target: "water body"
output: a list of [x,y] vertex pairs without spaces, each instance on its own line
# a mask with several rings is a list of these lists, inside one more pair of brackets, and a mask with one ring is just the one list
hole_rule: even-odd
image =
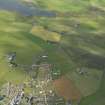
[[19,0],[0,0],[0,9],[2,10],[6,10],[20,13],[21,14],[27,16],[42,16],[51,17],[55,17],[56,15],[54,12],[50,11],[41,10],[40,8],[35,7],[31,7],[23,3]]

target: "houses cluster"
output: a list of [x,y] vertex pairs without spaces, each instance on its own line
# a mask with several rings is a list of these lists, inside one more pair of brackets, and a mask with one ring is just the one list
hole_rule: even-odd
[[[28,71],[32,72],[30,71],[35,71],[35,68],[39,69],[38,70],[38,74],[37,78],[33,79],[32,77],[32,80],[28,86],[26,85],[25,87],[21,86],[20,87],[18,86],[14,86],[10,83],[8,83],[7,90],[7,97],[9,96],[10,101],[9,105],[20,105],[25,102],[26,104],[27,105],[35,105],[33,104],[38,105],[56,105],[64,103],[64,99],[61,97],[57,96],[55,92],[52,88],[47,85],[48,84],[52,85],[51,84],[52,80],[52,65],[47,63],[42,63],[44,62],[37,64],[32,64],[29,68],[31,69]],[[15,67],[19,66],[21,67],[24,65],[17,64],[16,61],[16,52],[11,52],[13,53],[8,54],[7,58],[9,65],[11,65]],[[31,92],[28,94],[25,93],[24,88],[27,88],[30,84],[30,87],[33,92]],[[48,55],[42,55],[41,58],[44,59],[48,58]],[[60,72],[55,73],[54,71],[55,74],[53,75],[58,75],[59,73]],[[28,67],[27,65],[24,67]],[[69,105],[71,104],[66,104]],[[20,91],[17,91],[18,90]]]
[[24,95],[24,91],[19,92],[12,100],[11,99],[10,105],[20,105],[22,99]]

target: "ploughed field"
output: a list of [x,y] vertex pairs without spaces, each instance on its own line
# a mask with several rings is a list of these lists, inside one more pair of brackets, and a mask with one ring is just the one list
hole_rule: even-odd
[[[10,10],[8,11],[5,9],[0,10],[0,88],[4,84],[8,82],[19,83],[29,81],[32,77],[27,73],[27,69],[29,70],[31,65],[37,61],[43,62],[42,61],[38,56],[47,55],[48,57],[44,62],[46,62],[53,65],[53,80],[54,78],[53,85],[55,90],[57,94],[63,97],[67,100],[69,99],[74,101],[72,103],[77,105],[78,99],[80,105],[105,105],[105,71],[104,73],[105,65],[105,34],[104,30],[105,24],[105,0],[98,1],[100,0],[80,0],[76,1],[72,0],[45,0],[47,1],[41,0],[31,0],[27,2],[24,0],[20,2],[27,6],[33,6],[55,14],[57,14],[52,16],[40,15],[30,15],[26,16],[16,12]],[[11,52],[16,52],[16,62],[20,65],[24,65],[28,68],[24,69],[20,66],[12,69],[8,63],[8,59],[4,56]],[[34,7],[29,7],[32,8]]]

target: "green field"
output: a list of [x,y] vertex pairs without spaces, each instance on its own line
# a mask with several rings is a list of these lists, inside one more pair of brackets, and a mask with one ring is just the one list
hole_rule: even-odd
[[[14,70],[8,65],[7,60],[4,56],[10,52],[16,51],[17,55],[16,62],[23,65],[30,65],[38,59],[38,56],[48,54],[48,58],[46,62],[50,63],[54,65],[54,71],[60,71],[62,76],[63,74],[73,81],[82,94],[82,98],[79,105],[105,105],[105,71],[104,73],[105,65],[105,34],[104,30],[105,26],[105,0],[54,0],[31,0],[34,6],[36,6],[45,10],[49,10],[54,12],[58,15],[55,17],[47,17],[29,16],[25,17],[13,12],[8,12],[0,9],[0,88],[4,84],[9,81],[16,83],[24,82],[30,80],[30,77],[22,68],[18,67]],[[89,75],[81,75],[76,72],[77,68],[82,69],[80,68],[86,69]],[[46,42],[51,40],[51,43]]]
[[80,11],[84,12],[88,11],[86,10],[92,7],[93,6],[96,8],[98,8],[102,10],[105,10],[104,5],[105,7],[105,1],[103,0],[99,1],[101,0],[84,0],[86,1],[82,0],[76,0],[78,1],[72,0],[55,0],[57,1],[52,0],[48,0],[44,1],[40,0],[21,0],[24,1],[30,1],[26,3],[30,4],[28,3],[33,4],[38,7],[48,10],[62,12],[69,12],[67,13],[72,12],[82,12]]
[[82,68],[83,70],[87,72],[88,73],[83,75],[79,74],[78,70],[77,72],[76,70],[67,74],[67,77],[71,79],[79,89],[81,92],[83,96],[84,98],[84,96],[88,96],[94,93],[99,89],[100,85],[101,78],[103,73],[102,71],[90,69],[84,68]]

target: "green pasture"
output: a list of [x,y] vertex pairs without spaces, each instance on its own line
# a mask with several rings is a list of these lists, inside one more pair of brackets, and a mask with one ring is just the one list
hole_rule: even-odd
[[[83,68],[76,68],[78,69],[74,71],[67,74],[67,77],[72,80],[79,89],[82,94],[83,98],[85,96],[88,96],[96,92],[100,87],[101,82],[99,81],[101,81],[103,72],[98,70]],[[79,71],[80,69],[84,71],[84,74],[80,74]]]
[[[10,81],[18,83],[26,81],[30,79],[29,75],[21,68],[17,67],[17,68],[13,70],[8,66],[7,60],[4,56],[8,53],[13,51],[17,51],[17,56],[16,61],[18,64],[29,65],[29,66],[37,60],[39,55],[48,55],[48,57],[45,61],[54,65],[54,71],[61,71],[61,75],[66,75],[72,80],[73,80],[76,85],[80,90],[83,95],[81,102],[80,100],[80,105],[105,105],[105,75],[104,71],[105,67],[105,34],[104,30],[105,26],[105,1],[103,0],[54,0],[33,0],[36,6],[47,10],[54,11],[60,14],[61,13],[68,14],[68,16],[62,15],[63,16],[57,15],[57,17],[35,17],[37,16],[29,17],[25,17],[15,13],[4,11],[0,11],[0,86],[6,82]],[[77,68],[86,68],[89,74],[88,76],[82,76],[76,72]],[[46,40],[57,42],[58,43],[48,43]],[[72,13],[71,15],[68,13]]]
[[61,12],[65,12],[69,13],[71,10],[71,12],[75,12],[79,13],[80,12],[84,12],[89,11],[87,10],[94,7],[96,10],[97,8],[101,10],[105,10],[104,5],[105,7],[105,1],[103,0],[99,1],[101,0],[84,0],[86,1],[82,0],[55,0],[57,1],[51,0],[45,0],[47,1],[39,0],[29,0],[31,1],[25,0],[21,0],[24,1],[28,1],[27,4],[33,4],[38,7],[41,8],[48,10]]

